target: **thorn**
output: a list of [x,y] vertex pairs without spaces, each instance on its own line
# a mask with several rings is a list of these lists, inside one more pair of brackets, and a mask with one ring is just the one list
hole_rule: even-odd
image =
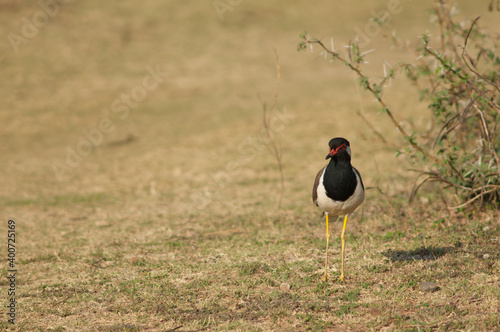
[[371,49],[369,50],[364,52],[359,55],[363,56],[370,53],[375,51],[377,49]]

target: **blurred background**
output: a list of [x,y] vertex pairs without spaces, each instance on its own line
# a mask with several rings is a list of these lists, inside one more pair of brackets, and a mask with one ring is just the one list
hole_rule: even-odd
[[[337,64],[331,64],[316,52],[297,52],[298,34],[306,30],[329,45],[332,39],[338,49],[358,36],[366,50],[373,49],[368,68],[383,76],[383,65],[394,64],[408,56],[407,50],[394,47],[372,21],[373,16],[389,14],[389,23],[384,29],[389,32],[395,30],[402,41],[415,45],[419,42],[418,35],[437,27],[428,20],[432,2],[398,1],[323,2],[278,1],[271,4],[264,1],[207,1],[194,4],[178,1],[150,1],[140,4],[130,1],[58,1],[23,2],[2,0],[0,4],[1,13],[2,109],[1,152],[3,159],[0,197],[6,206],[56,203],[60,200],[135,199],[153,196],[166,205],[184,202],[194,190],[207,190],[210,175],[224,169],[229,161],[242,158],[238,146],[261,130],[262,109],[257,93],[271,105],[277,85],[275,49],[279,56],[281,76],[277,109],[293,114],[293,118],[277,136],[282,148],[288,189],[309,192],[309,183],[320,165],[328,140],[334,136],[346,136],[353,144],[354,164],[372,178],[393,175],[398,169],[386,167],[398,162],[392,151],[375,139],[374,134],[355,112],[361,112],[389,140],[400,139],[394,129],[379,113],[371,98],[358,89],[354,75]],[[235,183],[246,187],[258,182],[243,198],[251,204],[260,199],[259,193],[275,189],[272,155],[260,150],[255,159],[240,167]],[[393,82],[389,92],[401,119],[409,113],[424,126],[428,110],[419,108],[417,97],[405,94],[405,82]],[[482,26],[492,25],[497,14],[487,12],[488,3],[473,4],[469,1],[457,1],[457,11],[463,16],[483,15]],[[237,199],[242,193],[233,186],[226,186],[223,193]],[[150,81],[148,90],[141,86],[153,69],[161,77]],[[374,159],[379,163],[378,174],[370,174]],[[96,133],[102,120],[108,131]],[[90,145],[84,131],[95,141]]]

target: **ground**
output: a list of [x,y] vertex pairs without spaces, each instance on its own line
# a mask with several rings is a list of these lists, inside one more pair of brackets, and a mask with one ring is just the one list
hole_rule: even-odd
[[[455,204],[454,197],[427,185],[413,203],[407,203],[416,175],[405,155],[395,157],[402,138],[369,96],[359,89],[353,73],[321,56],[319,49],[297,53],[298,35],[305,30],[338,49],[358,35],[366,50],[372,49],[367,70],[383,76],[383,67],[413,58],[406,49],[394,48],[370,18],[389,12],[390,25],[408,45],[417,45],[419,33],[436,31],[428,13],[433,3],[409,1],[314,2],[208,1],[195,4],[179,1],[81,1],[24,3],[0,0],[1,62],[1,152],[0,201],[2,220],[1,252],[7,260],[8,219],[15,220],[15,259],[0,266],[1,275],[6,277],[13,266],[16,271],[15,283],[2,277],[0,299],[4,308],[12,297],[16,299],[15,326],[2,314],[0,327],[15,331],[227,331],[351,330],[420,331],[440,330],[495,331],[500,324],[500,289],[499,284],[500,214],[496,211],[457,211],[446,207]],[[324,220],[310,199],[314,176],[324,164],[330,138],[340,135],[350,140],[354,166],[361,172],[367,190],[365,204],[348,218],[346,254],[346,283],[334,281],[340,273],[340,222],[331,222],[330,282],[321,282],[326,241]],[[398,119],[408,128],[429,128],[429,112],[406,81],[397,79],[385,91]],[[285,195],[279,209],[280,176],[262,124],[262,107],[258,94],[271,108],[277,87],[279,94],[275,108],[269,111],[271,135],[282,151]],[[486,29],[498,30],[498,12],[487,12],[487,4],[473,4],[463,0],[457,4],[459,18],[482,16],[481,22]],[[419,290],[422,282],[435,283],[431,292]],[[277,80],[275,51],[279,58],[281,78]]]

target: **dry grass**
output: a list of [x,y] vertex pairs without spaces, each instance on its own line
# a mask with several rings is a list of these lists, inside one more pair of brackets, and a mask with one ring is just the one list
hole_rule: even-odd
[[[395,159],[393,147],[400,139],[391,124],[378,114],[370,97],[359,93],[351,73],[340,67],[333,66],[312,54],[295,52],[299,32],[306,29],[340,44],[353,36],[355,27],[364,27],[372,10],[385,9],[386,1],[373,5],[330,4],[243,2],[220,21],[210,2],[202,3],[110,1],[104,6],[96,1],[76,2],[62,6],[59,13],[15,54],[6,39],[0,46],[2,66],[1,152],[4,166],[0,180],[0,204],[4,220],[16,219],[18,241],[17,324],[11,327],[3,317],[0,327],[20,331],[82,331],[313,330],[496,330],[499,325],[500,216],[496,211],[469,215],[445,210],[438,197],[423,192],[419,201],[409,206],[406,201],[413,182],[404,158]],[[329,138],[343,135],[351,141],[355,166],[360,170],[368,190],[366,203],[349,220],[347,240],[347,283],[320,283],[325,244],[323,219],[309,200],[313,177],[323,164]],[[276,136],[281,145],[286,186],[281,210],[275,209],[280,184],[275,162],[262,141],[261,108],[255,91],[260,91],[265,99],[272,99],[276,82],[273,46],[280,53],[281,89],[277,109],[289,116]],[[76,167],[68,169],[60,182],[52,168],[54,162],[65,163],[66,147],[75,149],[84,138],[82,130],[95,129],[103,118],[111,118],[115,129]],[[149,67],[158,66],[169,75],[123,119],[111,110],[113,102],[142,83]],[[407,95],[405,82],[393,82],[389,98],[406,126],[425,127],[429,120],[415,96]],[[391,21],[403,37],[410,38],[429,27],[426,3],[403,2],[404,10]],[[21,33],[22,17],[31,18],[41,7],[0,0],[0,31]],[[386,41],[377,37],[369,47],[377,47],[371,70],[379,72],[383,59],[394,61],[406,55],[403,50],[390,50]],[[482,14],[487,26],[497,27],[494,14],[485,13],[486,9],[461,1],[460,7],[466,15]],[[338,276],[340,239],[333,237],[331,275]],[[355,111],[361,111],[369,122],[392,144],[384,144]],[[440,288],[433,293],[419,292],[419,283],[432,281]],[[6,279],[1,279],[1,300],[7,302]],[[7,275],[7,265],[1,265],[1,275]]]

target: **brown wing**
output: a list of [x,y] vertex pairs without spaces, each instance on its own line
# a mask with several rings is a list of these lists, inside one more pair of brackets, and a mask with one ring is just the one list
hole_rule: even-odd
[[317,191],[317,190],[321,176],[326,166],[325,166],[317,173],[314,184],[313,188],[312,197],[313,201],[316,206],[318,206],[317,201],[318,196]]

